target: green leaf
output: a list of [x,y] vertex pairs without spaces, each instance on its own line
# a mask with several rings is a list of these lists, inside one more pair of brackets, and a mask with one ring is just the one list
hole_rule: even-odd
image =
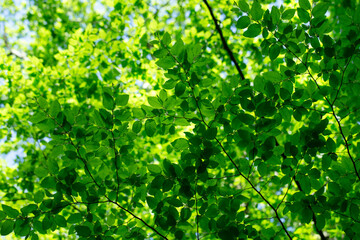
[[303,208],[301,212],[302,220],[303,223],[310,223],[311,220],[313,215],[312,211],[307,207]]
[[244,12],[248,12],[250,8],[249,7],[248,3],[244,0],[239,0],[238,3],[239,8]]
[[5,212],[1,211],[0,212],[0,221],[4,220],[6,217],[7,216]]
[[276,71],[272,71],[268,72],[265,72],[262,74],[265,80],[269,81],[273,83],[281,82],[282,78],[280,73]]
[[281,18],[285,20],[289,20],[292,19],[296,11],[295,9],[288,9],[286,10],[282,13],[282,14]]
[[170,110],[172,110],[177,104],[178,106],[178,103],[175,97],[174,96],[170,96],[172,97],[167,98],[164,103],[163,105],[165,109]]
[[268,173],[268,168],[267,164],[266,164],[263,162],[261,162],[258,167],[259,174],[263,177],[265,177]]
[[267,228],[261,231],[261,232],[266,238],[267,239],[271,239],[276,233],[274,229],[270,228]]
[[124,106],[127,105],[127,104],[129,100],[129,95],[125,94],[121,94],[117,96],[116,99],[116,105],[120,106]]
[[254,89],[259,92],[263,92],[265,85],[265,83],[264,78],[258,75],[257,75],[254,80]]
[[300,20],[304,23],[305,23],[309,22],[311,18],[310,19],[310,14],[305,10],[301,8],[297,8],[297,13]]
[[68,223],[72,224],[81,222],[83,219],[82,214],[80,213],[74,213],[70,215],[67,220]]
[[168,56],[164,58],[162,58],[156,62],[157,65],[162,68],[166,70],[167,69],[169,69],[173,67],[174,65],[175,67],[175,62],[173,58],[174,57]]
[[287,89],[283,88],[280,88],[280,96],[283,100],[287,100],[291,98],[291,94],[290,93]]
[[165,57],[168,53],[169,52],[165,49],[159,49],[155,51],[154,50],[153,56],[157,58],[161,58]]
[[47,189],[55,189],[56,185],[56,181],[54,177],[50,177],[50,176],[42,180],[40,185],[44,188]]
[[317,229],[321,230],[325,227],[326,221],[324,220],[326,220],[324,216],[325,215],[320,214],[322,215],[317,215],[316,218],[316,225]]
[[10,220],[5,220],[1,225],[1,230],[0,232],[2,236],[5,236],[9,234],[13,231],[14,227],[14,221]]
[[154,135],[156,131],[156,124],[154,120],[150,119],[148,119],[147,121],[146,119],[145,126],[145,131],[147,135],[147,136],[151,137],[154,136]]
[[357,5],[354,15],[354,21],[356,24],[360,24],[360,6],[358,5]]
[[232,121],[231,124],[232,128],[236,130],[240,129],[243,124],[242,123],[241,117],[240,116],[236,116]]
[[269,56],[271,60],[273,60],[277,58],[279,56],[281,48],[280,47],[280,46],[275,43],[275,44],[272,45],[269,49]]
[[257,36],[261,33],[261,25],[259,24],[251,24],[248,28],[244,33],[243,35],[246,37],[251,38],[253,38]]
[[161,171],[162,171],[160,166],[159,165],[151,164],[147,166],[148,170],[152,173],[157,174],[161,173]]
[[260,3],[258,1],[254,1],[252,5],[252,7],[250,11],[250,15],[251,15],[253,20],[256,21],[261,20],[262,18],[263,12],[264,12],[261,7]]
[[159,97],[149,97],[147,98],[150,105],[151,106],[155,108],[162,108],[162,104],[158,98]]
[[188,220],[191,216],[192,214],[191,210],[188,208],[185,207],[181,209],[181,219],[184,221]]
[[180,54],[184,49],[184,42],[180,39],[176,41],[176,42],[171,49],[171,53],[176,56]]
[[106,109],[111,110],[113,110],[115,106],[115,102],[112,96],[106,92],[104,92],[103,95],[103,105]]
[[37,210],[38,206],[35,204],[30,204],[26,206],[21,208],[21,211],[23,215],[26,215],[36,210]]
[[47,117],[45,113],[43,112],[38,112],[36,113],[32,116],[31,116],[29,120],[33,123],[35,124],[40,122],[46,119],[47,119]]
[[47,159],[46,164],[47,162],[47,166],[51,174],[57,174],[59,171],[59,167],[57,161],[54,159]]
[[336,145],[334,141],[331,137],[329,137],[326,142],[326,146],[329,152],[335,152],[336,150]]
[[43,167],[39,167],[34,170],[35,175],[39,177],[40,178],[42,178],[48,175],[49,171]]
[[78,236],[83,237],[89,237],[91,235],[91,231],[89,227],[87,226],[83,226],[77,225],[79,226],[75,226],[75,230]]
[[273,24],[277,24],[280,20],[280,13],[279,9],[275,6],[272,6],[271,12],[271,16],[272,22]]
[[19,236],[26,236],[30,233],[31,229],[30,224],[28,221],[19,220],[18,219],[15,223],[14,233]]
[[158,201],[156,201],[156,199],[152,197],[148,196],[147,198],[146,196],[146,202],[150,209],[155,209],[157,207]]
[[332,73],[330,76],[329,81],[331,87],[336,88],[337,88],[340,83],[340,79],[338,78],[337,74]]
[[309,10],[311,9],[311,5],[309,1],[310,0],[299,0],[299,4],[301,8],[305,10]]
[[265,84],[264,91],[267,96],[271,98],[274,96],[275,92],[275,88],[273,83],[269,81],[268,80]]
[[133,132],[138,133],[141,131],[142,125],[141,121],[136,121],[133,123],[132,130]]
[[179,97],[184,93],[186,89],[186,85],[184,83],[180,82],[176,84],[175,89],[175,95]]
[[44,97],[40,96],[37,98],[38,105],[39,103],[40,108],[45,110],[46,109],[48,105],[47,101]]
[[247,16],[243,16],[241,17],[237,20],[236,27],[240,29],[242,29],[247,28],[250,24],[250,18]]
[[14,233],[19,236],[24,237],[29,235],[27,234],[29,234],[31,230],[30,223],[26,221],[19,220],[15,222],[15,224]]
[[207,139],[212,140],[216,138],[217,132],[217,128],[213,127],[212,127],[208,129],[207,129],[204,134],[204,137]]
[[186,119],[182,118],[176,118],[175,121],[175,125],[180,126],[189,126],[190,124]]
[[171,37],[169,33],[165,32],[162,38],[162,43],[166,46],[170,44],[171,42]]
[[43,198],[44,198],[44,194],[43,191],[37,191],[34,195],[34,201],[35,203],[39,203],[42,202]]
[[311,190],[311,184],[310,180],[308,176],[303,176],[297,180],[299,181],[302,188],[304,192],[304,193],[309,194]]
[[325,154],[322,158],[322,170],[326,171],[324,170],[326,170],[330,167],[332,160],[330,156],[326,155]]
[[225,82],[223,82],[221,83],[222,89],[222,93],[223,97],[227,98],[231,96],[233,94],[233,90],[229,83]]
[[9,206],[2,204],[2,208],[3,210],[7,215],[8,216],[11,218],[17,218],[19,215],[20,214],[19,211]]
[[319,2],[321,3],[317,3],[314,8],[313,8],[311,12],[314,17],[323,17],[327,11],[329,6],[329,3],[323,2]]
[[340,189],[341,189],[338,183],[334,182],[329,182],[328,185],[328,191],[332,194],[336,196],[338,196],[340,193]]
[[350,216],[354,219],[358,219],[359,215],[359,208],[357,204],[351,203],[349,210],[350,212]]
[[201,52],[201,48],[203,47],[199,44],[189,44],[191,45],[186,45],[188,46],[187,49],[187,59],[189,63],[193,63],[193,62],[196,56],[197,57]]
[[61,215],[56,215],[54,218],[56,224],[61,227],[67,227],[67,222],[65,218]]
[[219,213],[218,206],[219,205],[213,204],[209,206],[205,214],[206,216],[210,218],[214,218],[218,216]]
[[50,106],[49,113],[51,116],[56,117],[61,110],[61,107],[58,101],[56,100],[52,102]]
[[139,108],[133,108],[132,110],[134,118],[141,119],[145,117],[145,113],[143,109]]
[[252,125],[254,123],[255,119],[253,116],[245,113],[240,113],[238,116],[242,122],[246,124],[247,125]]
[[179,150],[184,150],[188,148],[189,146],[187,139],[183,138],[179,138],[177,139],[173,142],[172,143],[172,147],[173,145],[174,149]]
[[165,89],[168,89],[169,90],[174,88],[177,82],[175,80],[171,79],[167,81],[163,84],[163,88]]

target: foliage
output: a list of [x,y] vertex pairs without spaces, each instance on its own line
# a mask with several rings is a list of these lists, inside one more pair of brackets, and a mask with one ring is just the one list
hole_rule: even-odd
[[98,1],[30,0],[21,5],[16,1],[7,0],[0,3],[2,8],[3,39],[0,51],[0,122],[1,154],[24,151],[16,160],[16,167],[3,166],[0,175],[0,233],[10,238],[51,239],[330,239],[360,239],[359,207],[360,203],[359,123],[360,83],[360,8],[358,0],[330,1],[288,0],[280,4],[269,1],[224,1],[216,0],[190,1],[110,0]]

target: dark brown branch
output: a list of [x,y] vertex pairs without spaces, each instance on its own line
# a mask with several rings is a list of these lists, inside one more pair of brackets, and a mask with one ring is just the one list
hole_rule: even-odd
[[[299,190],[299,191],[303,192],[303,190],[298,180],[296,180],[296,176],[297,174],[298,168],[300,165],[300,161],[298,161],[298,166],[297,164],[296,170],[294,176],[293,176],[286,193],[285,195],[279,204],[276,209],[278,209],[284,200],[290,187],[291,187],[292,182],[294,181]],[[308,204],[307,207],[311,210],[312,214],[312,218],[314,223],[315,229],[319,235],[321,239],[321,240],[325,240],[327,239],[324,235],[323,231],[316,226],[317,221],[316,216],[316,215],[310,204]],[[283,153],[281,155],[284,161],[287,158],[285,154]],[[275,142],[276,146],[280,146],[276,138]],[[293,170],[290,166],[290,170],[293,171]]]
[[110,198],[107,198],[109,202],[113,203],[114,204],[124,211],[126,212],[135,218],[140,221],[149,228],[164,239],[168,239],[167,237],[162,234],[153,227],[151,226],[147,223],[141,218],[137,216],[133,213],[127,209],[123,207],[118,203],[109,199]]
[[285,226],[281,220],[276,209],[264,196],[261,192],[257,190],[257,189],[250,180],[251,179],[247,178],[244,174],[242,174],[239,168],[236,164],[232,158],[227,152],[221,143],[216,137],[215,139],[224,153],[225,153],[228,158],[235,167],[239,173],[239,175],[243,177],[250,185],[255,192],[265,201],[270,208],[274,211],[276,219],[279,221],[282,227],[289,239],[292,239],[291,235],[290,235]]
[[220,36],[220,38],[224,48],[227,52],[231,60],[235,66],[241,78],[241,80],[245,80],[244,74],[243,73],[236,59],[235,58],[233,53],[227,43],[217,19],[216,18],[214,14],[212,9],[207,0],[203,0],[203,1],[207,7],[210,13],[216,28]]

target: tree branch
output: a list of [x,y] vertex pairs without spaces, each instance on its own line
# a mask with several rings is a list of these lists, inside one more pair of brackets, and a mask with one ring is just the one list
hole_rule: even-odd
[[216,29],[218,32],[220,36],[220,38],[224,48],[227,52],[231,60],[235,66],[241,78],[241,80],[245,80],[245,77],[236,59],[235,58],[233,53],[227,43],[217,19],[216,18],[214,14],[212,9],[207,0],[203,0],[209,11],[215,25]]

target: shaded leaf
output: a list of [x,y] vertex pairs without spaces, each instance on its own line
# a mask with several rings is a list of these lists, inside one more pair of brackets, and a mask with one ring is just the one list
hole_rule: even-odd
[[261,25],[257,24],[251,24],[248,28],[244,33],[243,35],[246,37],[251,38],[253,38],[257,36],[261,33]]
[[150,119],[148,119],[147,121],[146,119],[145,126],[145,131],[147,135],[147,136],[151,137],[154,136],[154,135],[156,131],[156,124],[154,120]]
[[176,139],[173,143],[172,141],[172,146],[177,150],[183,150],[187,149],[189,145],[188,146],[188,142],[187,140],[183,138],[178,138],[180,139]]
[[81,237],[89,237],[91,235],[91,231],[89,227],[87,226],[75,226],[75,230],[78,236],[79,235]]

